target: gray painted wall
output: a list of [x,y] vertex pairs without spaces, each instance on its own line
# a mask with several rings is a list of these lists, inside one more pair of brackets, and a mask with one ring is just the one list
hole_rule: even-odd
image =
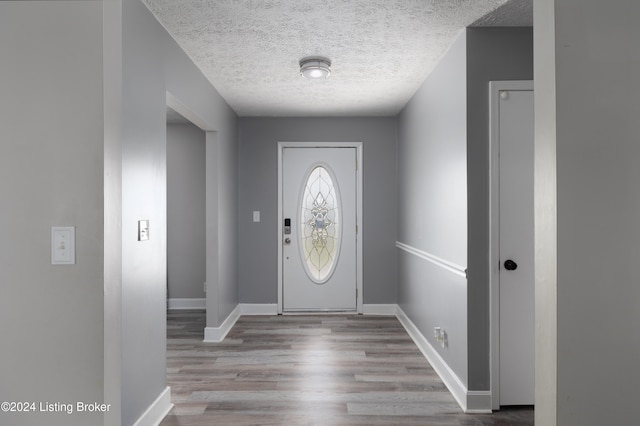
[[[244,303],[277,303],[277,181],[277,141],[326,141],[363,142],[364,163],[363,167],[363,262],[364,304],[396,303],[396,257],[395,253],[396,227],[396,118],[241,118],[239,129],[239,222],[238,226],[240,301]],[[261,223],[252,223],[252,213],[255,209],[261,212]]]
[[[468,268],[468,280],[444,275],[432,265],[400,250],[399,304],[468,388],[468,390],[490,390],[489,218],[489,80],[530,80],[533,73],[533,37],[531,28],[469,28],[460,36],[401,114],[399,123],[399,156],[400,186],[399,229],[400,241],[431,254]],[[449,350],[441,350],[432,337],[435,325],[448,330]],[[452,308],[443,310],[442,305]]]
[[206,277],[206,242],[205,181],[206,177],[205,132],[191,124],[169,124],[167,128],[167,254],[168,298],[202,298],[206,296],[203,288]]
[[[467,263],[467,170],[466,36],[463,31],[399,116],[398,149],[399,241],[465,268]],[[467,287],[465,279],[402,250],[398,250],[399,268],[398,287],[398,301],[401,308],[440,354],[462,382],[467,383]],[[448,333],[449,349],[443,350],[433,339],[434,326],[442,327]]]
[[[119,261],[122,280],[105,280],[105,294],[121,294],[121,315],[108,316],[108,330],[117,330],[120,321],[121,339],[116,331],[111,331],[105,343],[106,347],[122,345],[119,352],[107,352],[109,373],[121,375],[121,387],[109,386],[109,398],[117,399],[122,408],[121,424],[133,424],[165,388],[166,290],[166,91],[171,93],[208,125],[207,130],[216,131],[216,138],[207,138],[207,159],[208,175],[215,175],[214,186],[207,190],[231,198],[231,202],[221,204],[208,219],[217,229],[219,219],[227,220],[237,210],[234,198],[236,178],[235,157],[228,151],[235,151],[236,137],[236,116],[216,91],[141,2],[114,0],[105,3],[105,69],[118,70],[118,63],[122,64],[119,72],[105,74],[105,87],[117,87],[121,78],[121,96],[109,97],[105,109],[116,118],[105,123],[105,149],[117,151],[119,144],[122,152],[122,200],[111,193],[106,208],[111,213],[121,203],[121,260],[117,251],[105,253],[105,262],[111,268],[104,273],[117,275]],[[228,235],[220,234],[218,243],[230,249],[221,262],[207,258],[207,262],[216,263],[215,278],[209,283],[208,318],[217,324],[218,316],[226,317],[237,303],[235,273],[235,240]],[[150,219],[150,241],[137,242],[137,222],[142,219]],[[118,180],[118,167],[112,167],[115,176],[109,176],[109,182]],[[228,166],[215,168],[220,160],[231,160]],[[217,282],[217,276],[225,277],[225,282]],[[207,251],[207,257],[218,255]],[[118,356],[122,365],[118,369]],[[216,142],[209,147],[209,140]]]
[[490,390],[490,293],[489,278],[490,274],[489,247],[489,160],[490,156],[489,137],[489,82],[504,80],[531,80],[533,76],[533,28],[468,28],[467,33],[467,125],[468,251],[468,281],[467,304],[468,314],[469,390]]
[[[238,140],[235,114],[231,112],[233,116],[233,127],[216,133],[216,149],[215,153],[217,161],[216,167],[218,182],[218,202],[217,261],[218,275],[214,282],[217,305],[213,307],[209,298],[211,291],[211,280],[207,276],[207,326],[219,326],[235,308],[239,302],[238,257],[239,250],[238,233],[239,214],[238,208]],[[207,148],[211,145],[208,140]],[[211,314],[217,314],[215,318]]]
[[[0,401],[46,402],[103,401],[103,222],[102,55],[102,2],[31,2],[0,2],[0,164],[0,224],[3,230],[3,241],[0,245],[0,339],[2,346],[0,361]],[[0,414],[0,423],[15,425],[74,425],[103,424],[102,414],[35,413]],[[76,265],[51,266],[51,226],[76,226]]]
[[[122,375],[121,401],[123,424],[133,424],[165,388],[166,348],[166,278],[166,139],[164,77],[162,70],[162,40],[167,36],[152,16],[144,11],[137,1],[123,3],[123,75],[122,128]],[[137,241],[138,220],[149,220],[149,241]]]
[[581,2],[577,0],[555,0],[555,52],[557,179],[557,269],[557,424],[564,425],[630,424],[637,422],[638,385],[640,381],[640,270],[637,266],[640,252],[640,185],[640,141],[640,85],[640,49],[637,43],[637,18],[640,14],[640,3],[634,0],[617,0],[609,2]]

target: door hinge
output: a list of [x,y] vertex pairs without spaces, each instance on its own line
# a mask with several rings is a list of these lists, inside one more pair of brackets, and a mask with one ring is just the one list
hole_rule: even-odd
[[356,160],[355,165],[355,170],[358,171],[358,165],[359,167],[358,163],[358,160]]
[[357,236],[359,232],[358,228],[358,226],[356,223],[356,234]]
[[358,298],[358,290],[356,287],[356,301]]

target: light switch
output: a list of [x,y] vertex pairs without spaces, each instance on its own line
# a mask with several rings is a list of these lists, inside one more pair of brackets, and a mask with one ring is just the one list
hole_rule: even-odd
[[75,227],[52,227],[51,240],[51,244],[52,264],[56,265],[75,264]]
[[253,222],[260,222],[260,211],[253,211]]
[[147,220],[139,220],[138,223],[138,241],[145,241],[149,240],[149,221]]

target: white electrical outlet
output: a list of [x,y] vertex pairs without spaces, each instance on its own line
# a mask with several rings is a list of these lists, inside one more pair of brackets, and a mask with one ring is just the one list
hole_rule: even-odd
[[440,342],[442,337],[441,330],[441,328],[439,327],[434,327],[434,337],[437,342]]

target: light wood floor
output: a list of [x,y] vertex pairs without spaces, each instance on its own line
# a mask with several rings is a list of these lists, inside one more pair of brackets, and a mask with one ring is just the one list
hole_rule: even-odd
[[454,399],[395,317],[344,315],[308,316],[242,316],[222,343],[202,343],[205,318],[204,311],[169,311],[168,318],[167,378],[175,405],[161,426],[191,425],[414,425],[533,425],[533,410],[529,408],[514,409],[488,415],[464,415]]

